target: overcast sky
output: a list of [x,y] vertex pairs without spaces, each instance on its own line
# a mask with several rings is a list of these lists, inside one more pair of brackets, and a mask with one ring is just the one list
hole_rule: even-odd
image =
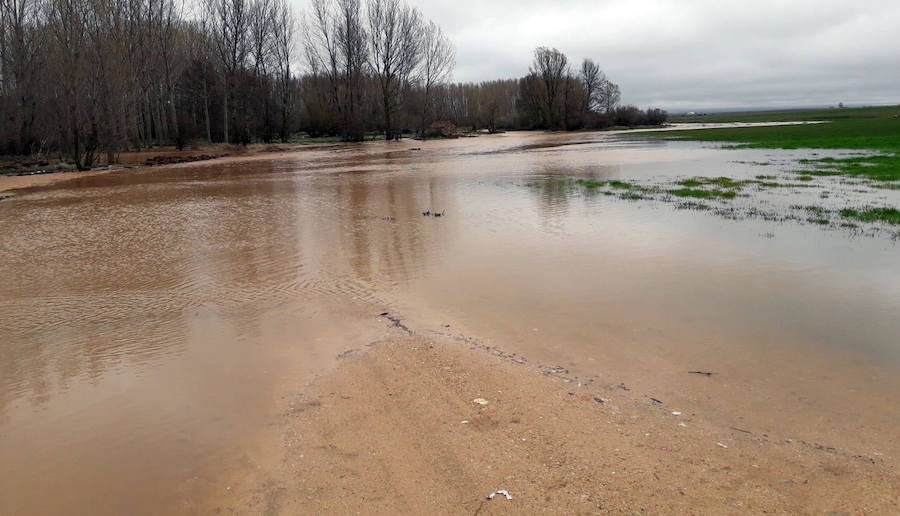
[[[850,104],[892,104],[900,102],[900,0],[741,0],[407,0],[442,27],[457,47],[456,81],[476,81],[525,75],[535,46],[555,47],[567,54],[575,66],[586,56],[596,60],[609,78],[621,86],[624,102],[673,110]],[[304,9],[308,0],[295,0]]]

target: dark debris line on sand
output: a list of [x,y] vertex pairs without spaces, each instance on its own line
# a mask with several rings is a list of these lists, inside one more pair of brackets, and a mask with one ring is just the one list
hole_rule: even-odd
[[389,312],[383,312],[379,315],[386,318],[392,322],[394,326],[399,328],[404,331],[409,335],[413,335],[413,331],[411,329],[401,322],[401,320],[399,317],[391,316]]

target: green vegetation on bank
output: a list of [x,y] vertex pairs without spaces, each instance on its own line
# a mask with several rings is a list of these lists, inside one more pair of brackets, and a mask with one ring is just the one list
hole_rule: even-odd
[[673,122],[753,122],[820,121],[825,123],[782,126],[760,127],[739,127],[715,129],[690,129],[652,133],[635,133],[633,137],[661,139],[672,139],[732,143],[741,148],[816,149],[841,149],[867,151],[873,155],[835,159],[807,160],[806,163],[815,166],[816,170],[803,172],[809,175],[843,175],[860,176],[879,181],[900,181],[900,106],[863,108],[783,111],[744,113],[725,113],[713,115],[682,117],[673,117]]
[[802,109],[735,112],[728,112],[698,115],[669,115],[669,121],[675,123],[718,123],[741,122],[747,123],[762,122],[778,122],[874,118],[889,116],[900,113],[900,106],[877,106],[873,107]]

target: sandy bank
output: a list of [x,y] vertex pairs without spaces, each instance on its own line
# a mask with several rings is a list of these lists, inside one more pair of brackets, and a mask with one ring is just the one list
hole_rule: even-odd
[[117,169],[103,169],[99,170],[68,172],[55,172],[51,173],[13,176],[0,176],[0,192],[5,192],[25,188],[47,185],[63,181],[98,175],[109,173]]
[[254,145],[246,149],[224,150],[222,145],[203,146],[196,149],[177,151],[167,148],[121,153],[118,164],[88,171],[68,171],[18,175],[0,175],[0,193],[19,189],[42,186],[69,180],[127,170],[135,170],[193,166],[200,164],[214,164],[283,158],[304,150],[317,150],[334,147],[335,144],[309,144],[288,146],[269,144]]
[[[338,369],[321,377],[286,405],[281,421],[283,440],[277,460],[247,477],[235,479],[214,503],[216,512],[307,514],[496,514],[697,513],[885,514],[897,512],[900,477],[884,462],[866,457],[851,457],[837,450],[821,449],[813,443],[776,441],[735,428],[719,427],[655,402],[635,391],[597,392],[449,339],[405,336],[397,329],[397,336],[342,355]],[[486,500],[489,492],[505,488],[514,499]],[[485,406],[472,401],[479,397],[489,401]]]

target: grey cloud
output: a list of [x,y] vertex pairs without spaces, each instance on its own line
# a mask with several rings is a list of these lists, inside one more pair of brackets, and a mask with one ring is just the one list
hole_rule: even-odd
[[538,45],[558,47],[576,63],[585,57],[595,58],[609,77],[621,85],[625,102],[671,109],[710,109],[728,107],[769,107],[900,102],[900,3],[895,0],[819,1],[608,0],[534,1],[522,0],[411,0],[425,15],[440,24],[459,49],[454,80],[471,81],[517,77],[526,74],[532,51]]

